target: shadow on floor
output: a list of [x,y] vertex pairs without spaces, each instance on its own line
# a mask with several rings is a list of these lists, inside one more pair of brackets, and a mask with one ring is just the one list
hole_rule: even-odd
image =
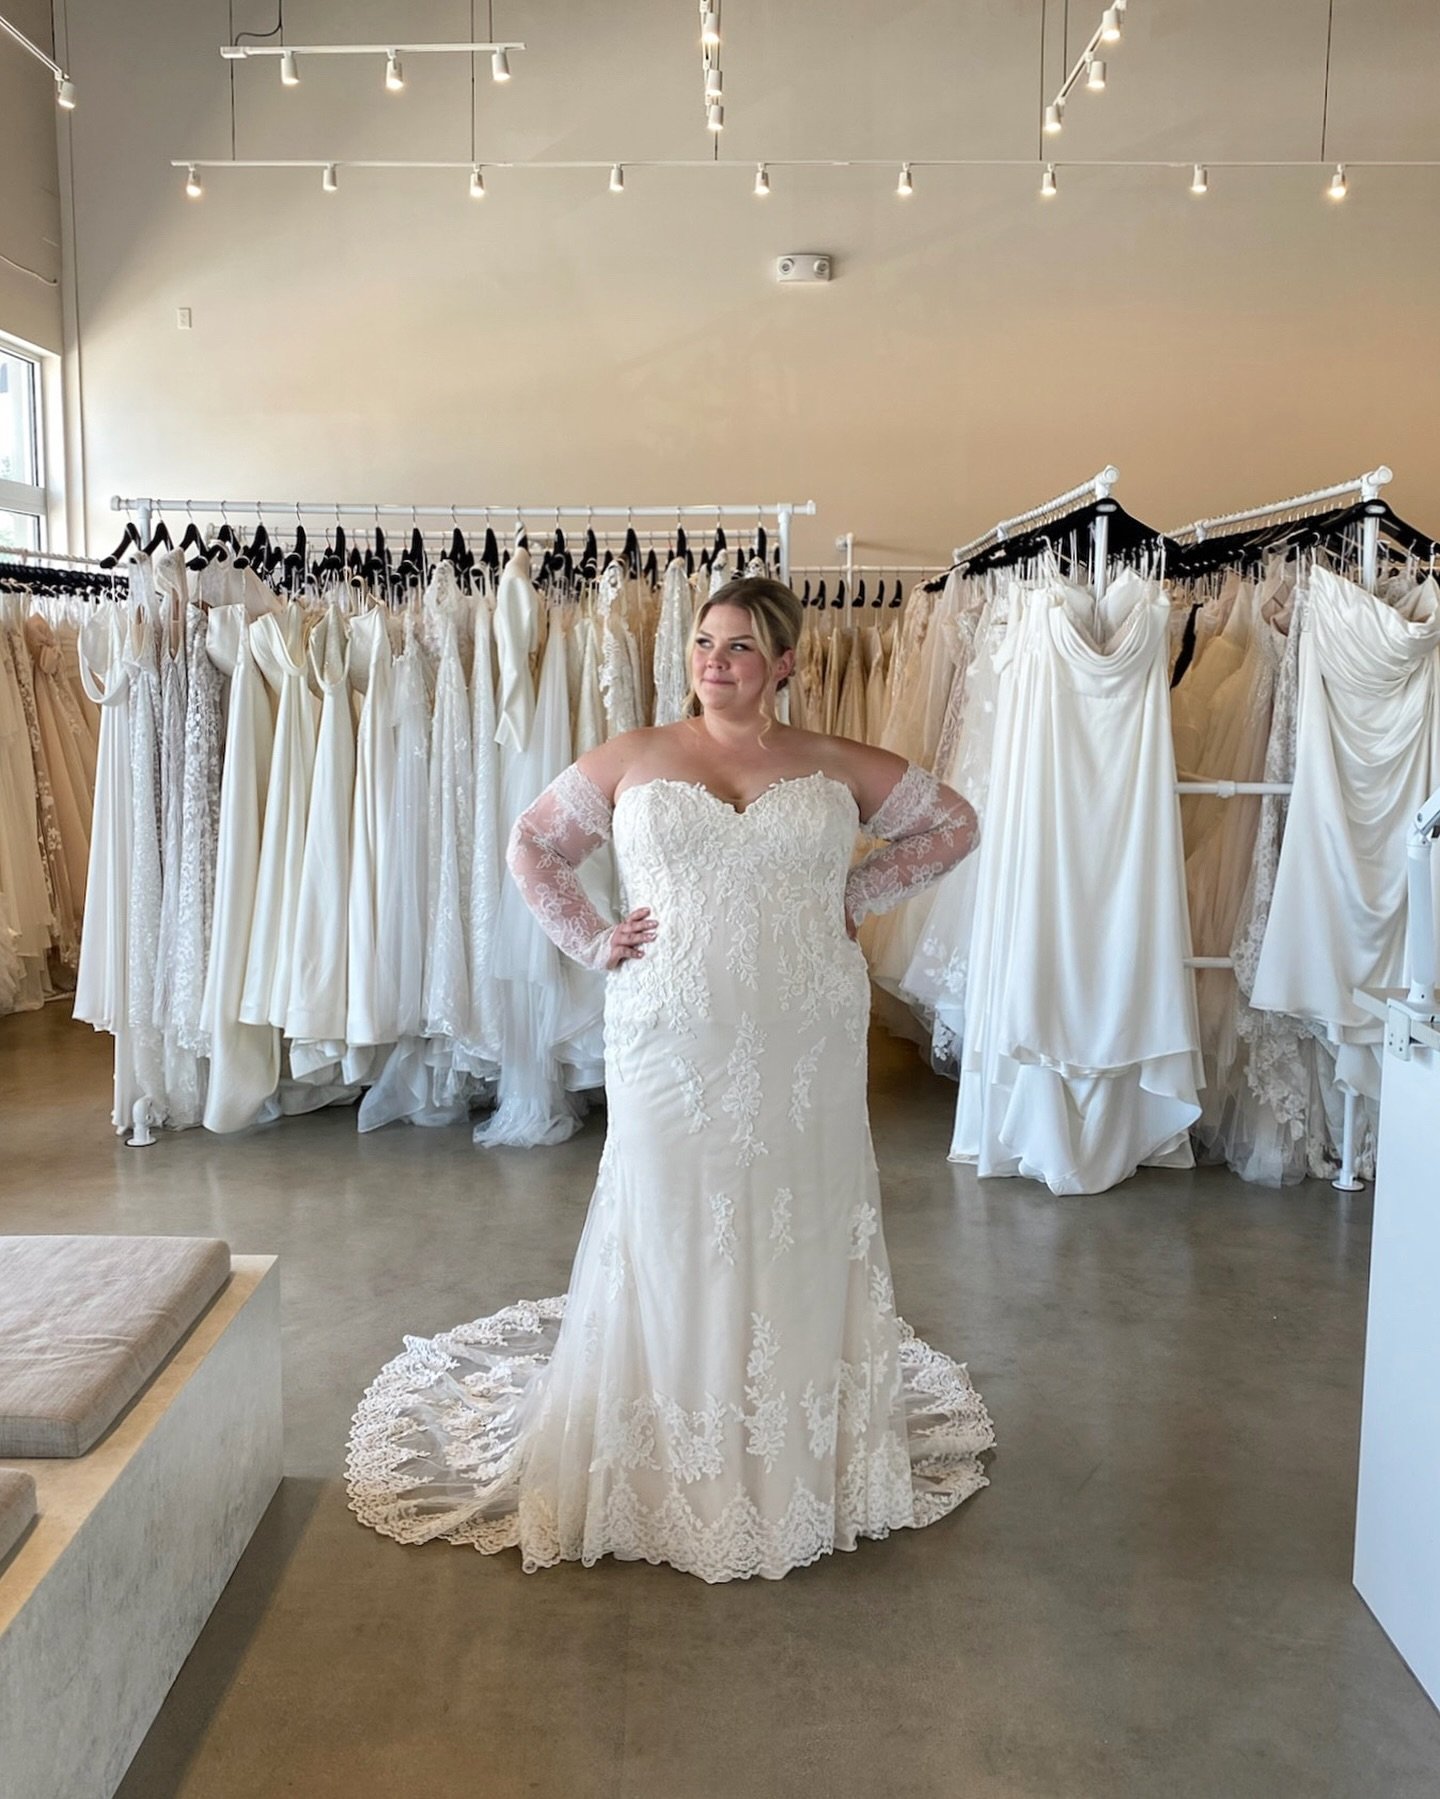
[[327,1484],[321,1480],[284,1477],[245,1552],[165,1700],[164,1705],[117,1790],[116,1799],[172,1799],[182,1792],[187,1772],[201,1750],[206,1735],[316,1511]]

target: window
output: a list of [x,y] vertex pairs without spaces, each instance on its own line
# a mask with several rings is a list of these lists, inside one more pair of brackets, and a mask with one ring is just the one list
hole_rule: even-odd
[[39,427],[39,363],[0,343],[0,548],[42,548],[46,513],[46,493],[42,478]]

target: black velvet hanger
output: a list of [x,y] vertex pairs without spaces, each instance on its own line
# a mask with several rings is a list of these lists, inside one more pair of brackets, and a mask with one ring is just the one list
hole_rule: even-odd
[[121,540],[114,550],[102,560],[101,567],[107,569],[114,568],[132,548],[139,552],[142,546],[137,525],[132,521],[126,524]]

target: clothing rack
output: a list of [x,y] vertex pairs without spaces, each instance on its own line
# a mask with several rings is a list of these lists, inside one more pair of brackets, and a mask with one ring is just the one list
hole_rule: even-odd
[[345,515],[370,518],[378,524],[382,518],[408,518],[414,526],[421,517],[446,519],[457,526],[461,519],[481,520],[491,526],[496,518],[513,517],[518,530],[545,521],[562,519],[673,520],[680,525],[686,518],[774,520],[780,553],[781,580],[789,581],[791,525],[794,516],[815,516],[816,502],[766,502],[746,504],[690,504],[663,506],[612,506],[567,504],[462,506],[403,503],[298,502],[289,501],[139,498],[111,497],[110,510],[137,514],[142,537],[149,537],[155,514],[217,510],[226,519],[231,512],[300,520],[307,516],[341,519]]
[[[1119,471],[1114,465],[1108,465],[1093,477],[1060,495],[1011,518],[999,522],[975,540],[955,549],[953,561],[955,565],[966,563],[982,551],[1005,541],[1017,528],[1033,524],[1089,498],[1099,501],[1108,498],[1119,479]],[[1103,597],[1107,581],[1106,566],[1109,521],[1102,510],[1092,524],[1092,561],[1095,598]]]

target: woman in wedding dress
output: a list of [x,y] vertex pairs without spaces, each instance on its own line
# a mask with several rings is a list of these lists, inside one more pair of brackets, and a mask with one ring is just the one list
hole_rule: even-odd
[[[963,1367],[919,1340],[895,1311],[866,1106],[867,969],[854,935],[861,921],[940,877],[973,847],[975,814],[960,797],[890,752],[778,724],[777,695],[793,669],[802,613],[791,590],[764,578],[731,581],[697,610],[689,657],[694,697],[686,719],[612,738],[566,769],[518,819],[508,852],[511,871],[546,933],[580,963],[604,970],[608,1134],[567,1297],[520,1303],[433,1340],[411,1339],[366,1392],[353,1427],[348,1470],[351,1506],[364,1523],[405,1543],[441,1538],[488,1552],[518,1545],[528,1572],[563,1560],[646,1559],[715,1580],[774,1577],[866,1538],[935,1522],[983,1485],[991,1422]],[[612,835],[626,911],[618,925],[601,918],[575,868]],[[878,846],[851,868],[860,825]]]

